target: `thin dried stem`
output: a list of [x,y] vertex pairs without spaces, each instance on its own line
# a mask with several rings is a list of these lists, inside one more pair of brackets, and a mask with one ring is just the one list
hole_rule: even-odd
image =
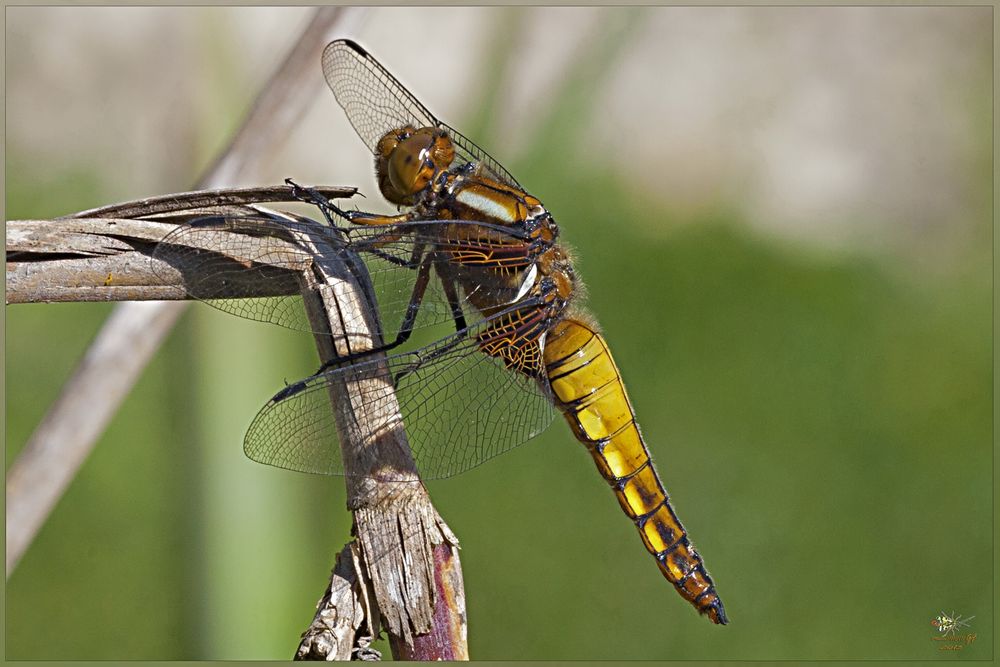
[[[178,300],[189,298],[185,289],[186,277],[173,266],[164,265],[153,257],[152,252],[158,242],[178,224],[199,216],[255,214],[260,212],[249,205],[267,202],[296,201],[289,186],[270,186],[258,188],[236,188],[175,194],[109,206],[54,220],[9,221],[7,227],[7,303],[35,303],[40,302]],[[240,286],[244,292],[253,296],[272,296],[298,293],[298,284],[295,275],[289,275],[286,281]],[[316,186],[316,191],[329,198],[344,198],[354,195],[354,188]],[[227,249],[221,246],[209,249],[225,255]],[[130,219],[140,215],[147,219]]]
[[295,656],[296,660],[376,660],[381,657],[371,646],[375,639],[379,625],[378,608],[370,599],[364,578],[358,544],[352,541],[337,556],[328,587],[318,605],[313,621],[303,635]]
[[[383,365],[364,364],[330,389],[330,400],[337,422],[347,481],[348,506],[353,512],[365,580],[378,607],[379,617],[389,634],[393,655],[398,659],[468,659],[465,602],[458,552],[458,541],[433,506],[414,463],[392,385],[392,376],[383,360]],[[326,362],[370,350],[377,340],[373,333],[380,329],[357,276],[364,272],[349,270],[357,258],[328,247],[313,247],[311,253],[316,260],[312,271],[304,272],[303,296],[322,361]],[[311,626],[303,635],[309,643],[323,632],[323,619],[332,615],[325,597]],[[303,643],[295,656],[310,655],[309,647]],[[319,239],[312,237],[302,243],[315,243]],[[364,398],[378,395],[377,402]],[[361,434],[379,434],[367,438]]]
[[[323,597],[317,619],[306,635],[316,644],[330,628],[331,611],[355,635],[349,639],[355,656],[372,656],[368,648],[380,622],[385,623],[397,659],[468,659],[464,601],[456,538],[437,514],[414,470],[412,484],[379,484],[377,470],[349,489],[358,543],[350,545],[353,563],[362,563],[361,575],[372,602],[363,605],[331,594]],[[8,576],[96,441],[108,420],[179,314],[179,303],[124,304],[117,309],[95,341],[90,352],[8,475]],[[54,222],[46,231],[33,233],[20,224],[18,243],[7,245],[21,274],[16,300],[102,298],[181,298],[178,281],[156,283],[127,259],[137,253],[148,259],[156,223],[171,224],[170,213],[183,208],[191,215],[245,212],[246,197],[232,191],[174,195],[82,212]],[[276,140],[285,138],[311,98],[311,86],[301,84],[303,73],[319,59],[304,54],[318,55],[340,13],[328,8],[318,10],[316,19],[258,99],[243,128],[209,174],[198,181],[205,187],[240,179]],[[341,277],[334,270],[331,282],[303,294],[312,313],[327,319],[344,306],[335,296],[349,293],[338,287]],[[58,260],[80,264],[62,264],[61,285],[43,287],[32,281],[31,267]],[[335,413],[354,419],[379,418],[347,391],[346,400],[335,397]],[[408,451],[401,429],[388,453]],[[83,290],[72,293],[70,278],[86,277]],[[113,378],[116,391],[107,391],[97,378]],[[300,658],[320,657],[307,646],[296,655]],[[345,456],[364,444],[347,442]],[[320,346],[325,360],[338,351]],[[101,403],[89,404],[85,397],[101,396]],[[131,217],[156,218],[143,225]],[[62,258],[54,248],[70,249]],[[344,657],[338,649],[325,657]],[[109,374],[108,368],[120,369],[120,374]],[[149,344],[136,347],[136,338]],[[12,526],[19,535],[12,541]],[[346,635],[335,644],[343,647]],[[390,464],[399,470],[400,460]]]
[[[218,213],[218,207],[236,206],[266,203],[300,201],[289,185],[275,186],[230,187],[202,190],[158,196],[96,208],[66,216],[59,219],[93,218],[147,218],[162,214],[175,215],[181,212],[188,212],[211,207],[214,213]],[[315,185],[311,188],[327,198],[348,198],[357,193],[357,189],[352,187]]]
[[[91,362],[79,365],[23,451],[26,467],[44,458],[31,455],[32,450],[61,450],[65,455],[55,464],[68,470],[51,478],[59,484],[49,485],[25,501],[37,505],[37,510],[11,515],[11,488],[8,483],[7,529],[20,531],[24,537],[14,542],[8,539],[6,555],[6,571],[8,578],[27,547],[93,447],[104,428],[183,310],[184,302],[176,301],[153,306],[124,303],[118,306],[91,345],[103,353],[92,355]],[[266,148],[284,140],[315,94],[317,88],[303,85],[289,90],[281,83],[286,77],[300,81],[308,65],[305,58],[289,58],[266,84],[244,124],[253,124],[259,133],[251,139],[244,133],[238,132],[213,169],[198,180],[202,187],[218,187],[249,172],[254,164],[265,157]],[[328,9],[318,11],[310,25],[322,25],[323,29],[307,29],[293,47],[296,52],[311,52],[316,55],[311,67],[316,68],[322,48],[329,40],[342,13]],[[143,339],[156,342],[153,346],[120,344],[120,336],[109,328],[133,321],[144,330]],[[119,391],[108,394],[98,390],[104,378],[117,374]],[[90,398],[87,410],[66,409],[75,402],[68,397],[69,393]],[[270,110],[285,106],[288,110],[278,115],[270,114]],[[114,369],[129,369],[129,373],[118,375]],[[13,526],[23,519],[31,522]],[[28,475],[28,479],[37,479],[38,475]]]
[[[360,580],[372,603],[358,606],[355,598],[329,594],[334,589],[343,592],[341,583],[332,581],[297,656],[314,659],[320,650],[341,651],[348,629],[352,632],[353,649],[363,650],[384,623],[396,657],[467,659],[464,595],[456,539],[433,507],[415,467],[387,373],[377,368],[369,377],[357,373],[329,395],[340,428],[350,507],[354,513],[357,542],[351,545],[361,564]],[[238,189],[176,195],[100,208],[92,213],[144,213],[156,220],[69,216],[53,221],[16,221],[8,227],[8,294],[12,300],[150,298],[161,296],[190,299],[186,286],[193,277],[168,264],[156,267],[155,245],[178,224],[198,215],[219,215],[267,199],[290,199],[291,187]],[[343,249],[318,245],[325,235],[257,238],[268,246],[253,258],[232,254],[245,246],[225,238],[230,230],[189,236],[184,239],[235,264],[309,251],[313,263],[296,270],[274,267],[285,279],[245,284],[242,292],[247,298],[302,293],[323,361],[371,349],[378,319],[364,296],[371,288],[360,283],[360,260]],[[32,534],[25,529],[40,524],[83,459],[63,463],[67,422],[45,423],[38,442],[53,444],[31,448],[15,462],[8,477],[8,543],[21,552]],[[85,361],[85,372],[134,339],[154,348],[157,342],[140,333],[148,318],[120,321],[110,331],[126,335],[126,340],[109,339],[110,349],[95,347]],[[213,286],[200,277],[199,285],[205,299],[232,289],[238,273],[219,274],[220,284]],[[59,409],[69,414],[90,410],[85,392],[68,392]],[[134,368],[123,368],[95,389],[114,396]],[[373,404],[362,399],[374,383],[382,384],[384,399]],[[326,196],[351,195],[349,188],[317,187]],[[358,433],[385,431],[373,441],[360,441]],[[400,427],[386,431],[375,426],[394,422]],[[266,209],[253,208],[248,211],[258,217]],[[410,481],[400,482],[401,471]]]
[[[157,219],[85,218],[78,214],[50,221],[11,221],[7,227],[7,303],[102,300],[190,299],[185,288],[188,277],[170,266],[157,267],[151,251],[179,223],[201,215],[224,215],[236,209],[257,213],[262,209],[246,208],[250,205],[273,200],[294,201],[289,185],[183,193],[104,207],[88,213],[146,214]],[[117,406],[128,393],[134,381],[163,340],[178,311],[158,303],[132,303],[114,311],[60,395],[7,474],[6,500],[7,562],[8,577],[68,485],[114,413],[108,406]],[[288,294],[298,291],[298,279],[289,272],[288,278],[251,287]],[[353,188],[317,187],[328,196],[351,195]],[[219,248],[203,248],[225,254],[221,238]],[[264,290],[255,296],[273,296]],[[228,287],[219,285],[220,294]]]

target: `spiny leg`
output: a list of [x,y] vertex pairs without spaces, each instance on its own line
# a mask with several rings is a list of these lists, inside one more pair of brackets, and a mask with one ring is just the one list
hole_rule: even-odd
[[390,263],[407,268],[414,269],[418,269],[420,262],[420,256],[423,252],[424,243],[416,243],[409,259],[407,260],[392,255],[382,250],[377,244],[390,242],[390,239],[379,240],[371,239],[366,239],[367,243],[364,244],[356,243],[352,249],[366,252],[376,256]]
[[431,253],[427,252],[419,263],[418,275],[400,329],[392,342],[380,345],[371,349],[345,355],[325,362],[314,375],[318,375],[331,367],[345,365],[366,357],[391,350],[406,342],[412,333],[413,327],[429,283],[431,262]]
[[417,278],[408,306],[393,346],[401,344],[407,340],[411,334],[430,279],[433,252],[424,253],[425,244],[421,243],[414,246],[414,252],[411,262],[418,254],[423,254],[423,258],[420,260]]
[[321,211],[329,224],[335,227],[339,226],[332,215],[338,216],[354,224],[367,225],[387,225],[410,221],[413,217],[409,214],[402,214],[394,216],[388,216],[360,211],[346,211],[337,206],[321,194],[314,188],[299,185],[289,178],[285,178],[285,183],[291,187],[293,196],[305,203],[317,206]]
[[[456,328],[456,333],[460,333],[467,328],[467,326],[459,299],[454,279],[444,275],[439,269],[437,272],[450,307],[452,312],[453,318]],[[422,363],[441,355],[460,343],[464,338],[464,336],[459,336],[426,359],[421,360]],[[394,383],[398,384],[399,380],[409,373],[412,369],[404,369],[394,377]],[[435,267],[440,266],[435,261]]]
[[[451,309],[456,328],[456,332],[463,330],[467,326],[457,292],[455,280],[449,277],[447,279],[439,269],[437,272],[441,281],[443,289],[449,305]],[[435,267],[439,266],[436,262]]]
[[319,193],[315,188],[309,187],[301,186],[295,182],[290,178],[286,178],[284,182],[292,188],[292,195],[304,203],[314,205],[320,209],[329,225],[333,227],[339,227],[330,212],[339,214],[340,209],[331,204],[330,200]]

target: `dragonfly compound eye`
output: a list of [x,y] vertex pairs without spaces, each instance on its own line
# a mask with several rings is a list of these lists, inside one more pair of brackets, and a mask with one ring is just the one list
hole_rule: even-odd
[[410,125],[388,131],[378,142],[375,149],[375,167],[380,191],[386,199],[393,203],[401,205],[414,205],[415,199],[415,192],[401,191],[391,178],[391,162],[400,144],[413,135],[415,129]]
[[447,134],[430,128],[424,128],[406,136],[398,136],[398,140],[393,144],[387,140],[388,134],[380,143],[379,147],[385,157],[379,161],[379,168],[387,173],[379,173],[380,183],[384,194],[392,201],[407,203],[413,203],[419,194],[427,188],[436,174],[447,169],[454,158],[454,148]]

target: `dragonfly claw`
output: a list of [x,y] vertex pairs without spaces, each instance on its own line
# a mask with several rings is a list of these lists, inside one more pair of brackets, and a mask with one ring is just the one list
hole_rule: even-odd
[[316,205],[322,207],[330,207],[329,200],[321,195],[318,191],[311,187],[302,186],[297,183],[291,178],[287,178],[283,181],[292,188],[292,196],[305,203]]

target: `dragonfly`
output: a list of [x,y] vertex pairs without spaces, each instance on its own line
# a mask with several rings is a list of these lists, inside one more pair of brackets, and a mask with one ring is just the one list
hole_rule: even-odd
[[[675,512],[640,431],[619,370],[598,325],[581,307],[581,284],[569,253],[559,244],[560,230],[551,213],[487,152],[435,116],[365,49],[350,39],[331,41],[322,54],[323,74],[335,98],[374,159],[379,192],[399,213],[391,215],[344,209],[304,187],[291,183],[302,200],[318,206],[326,222],[271,215],[215,216],[183,224],[161,241],[154,257],[185,270],[188,294],[235,315],[306,331],[315,330],[296,295],[251,299],[243,285],[273,278],[274,267],[297,269],[317,260],[326,248],[361,256],[378,322],[375,343],[370,349],[325,363],[318,372],[279,391],[257,414],[245,435],[244,452],[255,461],[292,470],[331,475],[347,475],[329,395],[360,376],[382,378],[359,389],[363,403],[394,402],[423,480],[458,475],[535,437],[561,412],[577,440],[584,445],[663,575],[696,610],[718,625],[729,622],[724,607],[702,559]],[[199,249],[202,234],[224,239],[243,260],[235,263]],[[437,326],[449,326],[449,334],[405,352],[414,332]],[[375,421],[350,436],[369,440],[391,425]],[[264,249],[266,238],[289,239],[289,245],[280,253]],[[220,278],[233,288],[220,294],[217,287]],[[345,336],[357,323],[345,322]]]

